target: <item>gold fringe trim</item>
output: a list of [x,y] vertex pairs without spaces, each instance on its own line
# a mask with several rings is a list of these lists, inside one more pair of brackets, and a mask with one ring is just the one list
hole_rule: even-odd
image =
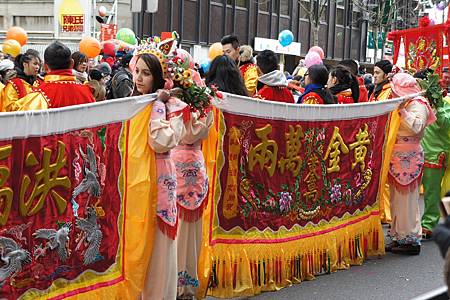
[[218,244],[205,251],[209,257],[203,257],[211,262],[209,276],[207,284],[207,294],[215,297],[226,298],[242,296],[252,296],[265,291],[274,291],[301,281],[314,279],[316,275],[334,272],[340,269],[346,269],[353,265],[360,265],[369,256],[384,255],[384,236],[379,216],[375,215],[355,224],[325,234],[289,242],[268,244]]

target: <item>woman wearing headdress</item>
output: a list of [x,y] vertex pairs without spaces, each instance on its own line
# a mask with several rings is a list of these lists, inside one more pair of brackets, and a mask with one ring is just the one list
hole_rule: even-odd
[[142,46],[137,52],[137,56],[133,79],[135,86],[135,95],[143,95],[158,92],[157,100],[153,102],[148,131],[148,144],[155,153],[156,163],[157,196],[156,211],[156,222],[158,226],[154,237],[152,253],[148,267],[141,299],[176,299],[177,293],[177,238],[178,215],[176,197],[177,180],[175,166],[169,152],[178,145],[185,132],[183,113],[187,105],[175,98],[171,97],[168,91],[164,90],[165,84],[163,65],[165,66],[165,56],[160,50],[149,43]]

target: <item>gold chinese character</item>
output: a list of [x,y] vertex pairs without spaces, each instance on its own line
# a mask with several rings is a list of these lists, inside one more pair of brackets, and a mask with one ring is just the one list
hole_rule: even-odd
[[[0,226],[6,225],[11,210],[13,197],[13,192],[11,188],[4,186],[10,175],[10,169],[5,166],[0,166],[0,207],[4,209],[0,214]],[[0,147],[0,160],[6,159],[11,153],[12,149],[11,144],[6,146]]]
[[340,167],[339,164],[340,160],[340,156],[341,150],[344,154],[348,154],[349,150],[345,143],[344,142],[342,137],[339,132],[339,128],[338,127],[334,127],[333,135],[332,135],[326,154],[324,158],[326,160],[329,156],[330,158],[329,162],[329,166],[327,169],[327,173],[338,172],[340,171]]
[[367,147],[364,145],[370,145],[370,141],[368,137],[369,136],[368,131],[368,125],[364,123],[364,130],[360,129],[359,130],[356,136],[356,141],[353,143],[349,145],[351,151],[352,150],[354,149],[354,157],[355,161],[352,164],[352,171],[356,166],[357,164],[361,164],[360,165],[361,172],[364,172],[365,168],[365,157],[367,153]]
[[289,125],[289,133],[285,133],[286,145],[286,158],[280,158],[279,163],[278,163],[282,174],[286,170],[291,171],[294,176],[298,176],[300,171],[301,163],[301,158],[299,154],[301,146],[301,140],[304,136],[302,128],[300,125],[296,125],[295,128],[291,125]]
[[272,132],[272,125],[268,124],[261,128],[255,130],[256,135],[260,138],[262,142],[254,147],[252,145],[249,152],[249,170],[252,171],[254,167],[258,162],[261,170],[265,168],[271,177],[273,176],[276,168],[277,162],[278,145],[277,145],[276,141],[268,139],[268,135]]
[[305,193],[304,192],[305,201],[308,203],[314,203],[317,197],[317,189],[314,190],[310,191],[309,191]]
[[[60,171],[66,164],[65,144],[59,141],[56,162],[51,165],[50,161],[52,150],[44,147],[42,165],[42,169],[35,173],[35,184],[27,200],[25,200],[27,190],[31,182],[30,176],[25,175],[22,180],[22,184],[20,190],[19,207],[19,211],[22,216],[32,216],[39,212],[42,208],[50,191],[51,197],[55,202],[58,214],[63,214],[67,206],[67,201],[53,189],[59,186],[69,189],[71,185],[70,179],[66,176],[62,177],[58,177]],[[38,165],[38,162],[34,154],[30,151],[26,158],[25,165],[28,167]],[[38,201],[33,205],[34,199],[38,197]]]

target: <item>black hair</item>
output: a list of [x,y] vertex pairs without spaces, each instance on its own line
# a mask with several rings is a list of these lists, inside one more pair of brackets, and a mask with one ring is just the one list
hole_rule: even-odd
[[73,58],[74,64],[73,69],[77,69],[78,66],[84,62],[88,62],[88,57],[84,54],[78,51],[75,51],[71,56],[72,60]]
[[434,73],[434,70],[430,68],[429,68],[416,72],[414,75],[414,77],[420,79],[425,80],[429,77],[427,76]]
[[220,55],[215,58],[212,62],[209,70],[206,77],[206,84],[209,86],[214,85],[221,91],[244,96],[248,96],[247,90],[240,72],[236,64],[232,59],[225,55]]
[[272,51],[270,50],[264,50],[258,54],[256,58],[257,64],[258,68],[259,67],[263,74],[266,74],[278,69],[278,58],[276,54]]
[[225,35],[221,40],[221,44],[224,45],[228,44],[232,44],[232,47],[235,49],[239,48],[240,46],[239,40],[238,40],[237,36],[233,35]]
[[[325,87],[327,83],[329,74],[327,68],[323,65],[313,65],[309,67],[307,71],[309,79],[310,80],[312,84],[317,84],[322,86]],[[325,104],[335,104],[336,102],[333,96],[329,91],[328,89],[323,88],[315,91],[324,101]]]
[[24,70],[24,63],[29,63],[33,58],[37,58],[40,62],[40,57],[39,52],[33,49],[28,49],[24,54],[20,54],[17,56],[16,57],[14,61],[15,68],[18,69],[23,72]]
[[44,53],[44,59],[46,64],[50,70],[56,70],[69,69],[71,66],[71,52],[69,48],[65,45],[59,41],[55,41],[49,45],[46,49]]
[[346,88],[350,88],[352,93],[352,97],[354,101],[354,103],[357,103],[359,98],[359,84],[357,80],[356,76],[354,76],[348,68],[342,66],[338,66],[330,72],[331,76],[336,78],[338,82],[338,86],[339,85]]
[[[163,76],[163,72],[161,64],[159,60],[155,55],[151,54],[141,54],[138,59],[142,59],[145,63],[149,69],[153,77],[153,83],[152,90],[149,92],[152,93],[156,92],[159,89],[163,89],[165,84],[165,80]],[[135,87],[135,91],[137,90]]]
[[346,60],[342,60],[339,64],[340,65],[348,68],[354,76],[357,76],[358,74],[358,65],[354,60],[350,59],[344,59]]

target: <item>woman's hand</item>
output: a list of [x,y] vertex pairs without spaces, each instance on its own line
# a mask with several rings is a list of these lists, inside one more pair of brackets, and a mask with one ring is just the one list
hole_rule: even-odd
[[157,97],[157,99],[164,103],[165,103],[170,99],[170,95],[171,96],[169,91],[164,89],[160,89],[156,91]]

